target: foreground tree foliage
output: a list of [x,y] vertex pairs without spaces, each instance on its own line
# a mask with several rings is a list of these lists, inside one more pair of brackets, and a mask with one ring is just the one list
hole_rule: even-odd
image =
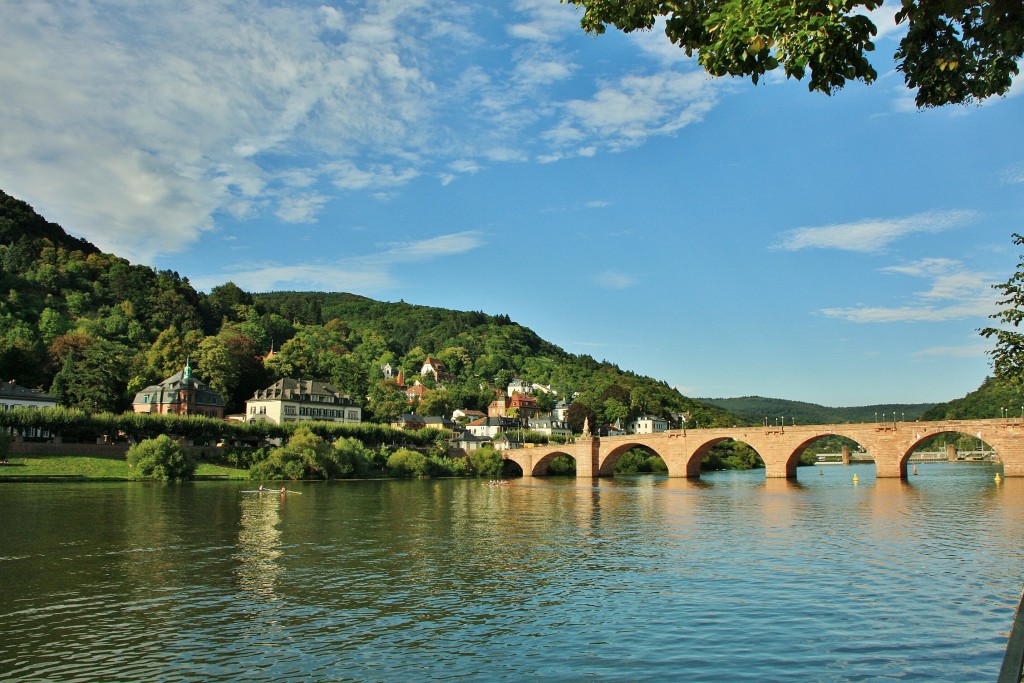
[[299,427],[285,445],[271,450],[267,458],[250,468],[250,478],[256,480],[274,480],[333,479],[351,476],[358,470],[365,472],[369,463],[368,449],[355,447],[350,440],[343,439],[337,444],[333,444],[314,433],[306,427]]
[[[696,53],[699,64],[713,76],[749,76],[755,84],[766,73],[782,67],[786,76],[798,79],[808,76],[808,90],[830,94],[853,79],[871,83],[878,77],[866,54],[874,50],[873,39],[878,29],[865,13],[881,6],[881,0],[652,0],[561,0],[585,9],[580,25],[590,33],[603,34],[609,24],[625,32],[652,29],[659,18],[665,18],[665,35],[689,56]],[[917,107],[970,103],[1006,93],[1018,71],[1017,61],[1024,53],[1024,8],[1019,0],[904,0],[895,20],[908,28],[896,53],[897,66],[909,88],[917,89]]]
[[164,481],[177,480],[187,480],[193,478],[196,468],[196,463],[185,452],[179,443],[166,435],[161,435],[153,439],[148,439],[130,448],[127,454],[127,462],[134,478]]
[[[1024,320],[1024,254],[1016,266],[1016,272],[1004,283],[993,285],[1003,297],[998,303],[1002,309],[989,317],[997,321],[998,326],[991,326],[980,330],[980,334],[986,338],[995,338],[995,348],[990,352],[997,380],[1016,385],[1018,390],[1024,387],[1024,335],[1019,330],[1021,324]],[[1024,247],[1024,236],[1015,233],[1012,237],[1015,245]]]

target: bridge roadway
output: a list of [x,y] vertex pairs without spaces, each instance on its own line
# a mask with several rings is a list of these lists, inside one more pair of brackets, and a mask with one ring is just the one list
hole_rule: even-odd
[[765,463],[766,477],[795,479],[800,455],[815,440],[824,436],[837,435],[847,437],[861,446],[876,464],[876,476],[880,478],[907,478],[907,461],[913,451],[926,438],[945,433],[958,433],[980,438],[998,454],[1005,477],[1024,477],[1024,420],[1003,418],[930,422],[881,422],[850,424],[740,427],[672,430],[653,434],[637,434],[603,438],[587,436],[577,438],[573,443],[505,450],[502,457],[520,466],[524,476],[543,476],[555,455],[564,454],[576,459],[576,477],[612,476],[618,458],[633,448],[644,447],[656,453],[667,464],[669,476],[695,478],[700,477],[700,463],[710,448],[724,441],[733,440],[749,444]]

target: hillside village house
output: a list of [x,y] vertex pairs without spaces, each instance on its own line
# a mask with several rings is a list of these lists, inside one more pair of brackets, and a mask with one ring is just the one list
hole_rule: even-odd
[[223,419],[225,403],[218,393],[202,382],[193,377],[190,365],[187,361],[184,369],[158,384],[151,385],[137,393],[133,401],[132,408],[135,413],[188,415],[199,415]]
[[460,422],[460,418],[465,418],[465,421],[474,421],[487,416],[481,411],[470,409],[455,409],[452,414],[452,421]]
[[520,379],[516,378],[511,381],[508,386],[506,391],[507,395],[512,396],[513,394],[520,393],[525,394],[531,392],[533,388],[531,384]]
[[361,423],[361,408],[348,397],[329,384],[313,380],[283,378],[265,389],[256,392],[252,398],[246,402],[246,419],[250,421],[265,420],[277,424],[307,420],[312,420],[347,423]]
[[634,419],[629,426],[630,431],[635,434],[648,434],[668,431],[669,427],[668,420],[660,417],[647,415],[643,415]]
[[514,418],[500,417],[485,417],[471,422],[466,425],[464,430],[478,437],[483,437],[492,438],[505,431],[519,429],[521,425],[520,421]]
[[456,428],[456,424],[452,421],[442,416],[422,416],[410,413],[397,416],[389,425],[395,429],[414,430],[425,428],[446,429],[452,431]]
[[425,360],[420,371],[420,376],[432,376],[436,383],[450,382],[454,377],[447,369],[447,367],[440,361],[429,356]]
[[537,416],[529,419],[527,425],[529,430],[550,436],[560,436],[568,438],[572,436],[572,432],[564,421],[560,421],[550,416]]
[[542,411],[535,397],[531,395],[518,393],[510,396],[507,406],[506,412],[513,410],[517,411],[519,417],[525,419],[538,415]]
[[501,392],[488,406],[487,413],[488,417],[503,417],[506,413],[508,406],[508,396]]
[[476,450],[485,445],[492,444],[492,438],[484,436],[477,436],[468,431],[462,431],[455,435],[451,443],[451,447],[455,449],[460,449],[467,453]]
[[[34,410],[57,407],[59,399],[19,385],[13,379],[5,383],[0,383],[0,411],[5,411],[17,408],[28,408]],[[21,431],[15,436],[23,438],[50,437],[49,432],[36,428]]]
[[5,383],[0,383],[0,410],[4,411],[22,407],[33,409],[50,408],[58,406],[58,399],[49,395],[18,385],[13,379]]

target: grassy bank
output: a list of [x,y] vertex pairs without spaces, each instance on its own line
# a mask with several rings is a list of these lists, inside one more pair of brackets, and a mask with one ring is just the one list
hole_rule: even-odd
[[[9,458],[7,464],[0,466],[0,482],[29,479],[36,480],[54,478],[94,480],[131,480],[127,463],[123,457],[115,456],[61,456],[28,454]],[[196,472],[196,478],[237,479],[248,479],[248,471],[200,462]]]

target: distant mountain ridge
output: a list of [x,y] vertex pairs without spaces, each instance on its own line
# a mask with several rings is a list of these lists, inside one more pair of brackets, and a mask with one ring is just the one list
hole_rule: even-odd
[[864,422],[886,419],[891,420],[895,414],[899,420],[917,420],[936,404],[934,403],[912,404],[885,404],[851,407],[828,407],[805,402],[756,396],[734,398],[700,398],[694,399],[702,403],[716,406],[755,424],[762,422],[767,419],[770,424],[784,417],[787,424],[794,420],[799,424],[822,424]]

